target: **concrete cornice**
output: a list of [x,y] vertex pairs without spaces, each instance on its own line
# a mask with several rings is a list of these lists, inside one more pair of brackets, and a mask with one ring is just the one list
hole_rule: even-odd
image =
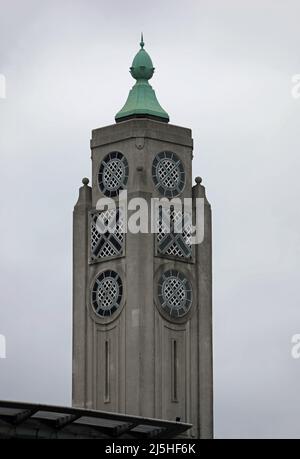
[[133,119],[130,120],[100,128],[92,131],[91,148],[93,149],[105,145],[132,138],[145,138],[168,142],[174,144],[180,145],[192,148],[193,146],[192,132],[190,129],[165,123],[147,119]]

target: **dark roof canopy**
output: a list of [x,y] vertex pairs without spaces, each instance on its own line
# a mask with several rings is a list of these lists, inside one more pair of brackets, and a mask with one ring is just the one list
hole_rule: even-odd
[[19,402],[0,401],[0,438],[90,438],[98,439],[121,438],[172,438],[186,431],[192,427],[190,424],[153,419],[108,412],[66,407],[53,406]]

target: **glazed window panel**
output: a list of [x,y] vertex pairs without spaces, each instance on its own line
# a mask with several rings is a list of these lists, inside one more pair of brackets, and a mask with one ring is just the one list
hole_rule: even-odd
[[192,216],[190,212],[185,212],[172,206],[166,208],[162,206],[158,208],[158,225],[156,237],[157,239],[157,253],[160,255],[165,255],[180,258],[178,259],[192,259],[192,246],[191,242],[192,232]]
[[108,154],[102,161],[100,165],[98,176],[98,183],[100,191],[105,195],[112,198],[117,197],[120,191],[126,188],[129,173],[129,169],[127,160],[123,154],[119,152],[115,151]]
[[154,159],[152,167],[152,176],[155,187],[163,197],[172,198],[179,195],[183,191],[185,184],[185,174],[183,164],[179,157],[175,153],[168,151],[163,151],[165,152],[158,153]]
[[184,274],[176,270],[169,270],[164,272],[160,278],[158,284],[158,297],[161,308],[173,319],[180,318],[186,315],[190,309],[192,304],[192,287],[190,282]]
[[91,292],[91,303],[95,313],[101,317],[111,317],[114,313],[120,306],[122,298],[123,290],[123,286],[121,278],[115,271],[107,270],[99,275],[95,280]]
[[125,239],[124,228],[124,212],[120,207],[103,211],[92,212],[90,220],[90,261],[95,262],[114,257],[122,256],[124,252],[124,243]]

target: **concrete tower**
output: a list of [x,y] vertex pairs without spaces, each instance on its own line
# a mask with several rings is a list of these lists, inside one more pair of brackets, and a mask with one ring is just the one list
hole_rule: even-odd
[[[213,433],[212,382],[212,280],[211,249],[211,212],[200,177],[196,179],[196,186],[192,184],[193,142],[190,129],[169,124],[169,116],[160,105],[149,82],[154,72],[152,61],[145,49],[142,37],[141,46],[129,71],[136,81],[123,108],[116,116],[116,124],[94,130],[91,139],[92,161],[92,187],[85,178],[74,209],[73,260],[73,406],[83,407],[162,419],[193,423],[189,435],[195,438],[211,438]],[[191,244],[191,226],[195,221],[197,198],[203,203],[204,240],[197,244]],[[179,199],[192,198],[190,207],[184,209],[177,205],[153,207],[153,198]],[[130,228],[130,220],[143,228],[139,233]],[[157,225],[156,233],[152,231],[149,223],[151,215]],[[137,218],[137,209],[143,210]]]

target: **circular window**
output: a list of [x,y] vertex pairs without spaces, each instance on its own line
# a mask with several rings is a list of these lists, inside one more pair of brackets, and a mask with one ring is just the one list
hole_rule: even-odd
[[163,310],[168,313],[171,318],[181,318],[188,312],[192,304],[192,288],[189,281],[181,272],[174,270],[167,270],[160,278],[158,284],[158,299]]
[[153,162],[152,171],[152,175],[155,186],[161,194],[167,197],[171,198],[178,195],[183,190],[185,182],[185,176],[183,164],[176,154],[171,152],[165,151],[167,152],[162,152],[156,155]]
[[128,180],[128,175],[129,169],[127,160],[122,153],[118,152],[111,152],[105,157],[101,163],[98,176],[98,180],[100,191],[104,193],[106,196],[113,197],[117,196],[119,191],[125,188]]
[[123,289],[121,277],[116,272],[112,271],[105,271],[98,276],[95,281],[92,288],[91,297],[91,302],[94,310],[96,314],[102,317],[110,317],[119,307],[121,302]]

